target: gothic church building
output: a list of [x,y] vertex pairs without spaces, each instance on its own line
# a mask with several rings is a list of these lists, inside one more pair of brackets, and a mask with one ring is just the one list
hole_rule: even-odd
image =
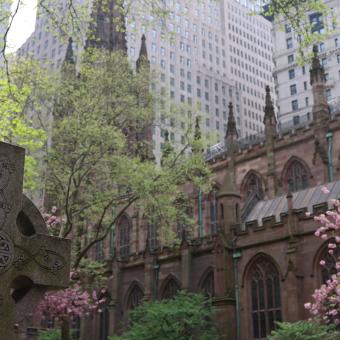
[[[229,118],[224,149],[217,153],[205,155],[213,173],[213,190],[201,200],[196,189],[192,188],[186,192],[192,200],[198,228],[190,235],[183,233],[180,247],[174,248],[162,247],[157,237],[155,226],[137,219],[133,211],[123,216],[116,227],[114,245],[115,255],[110,264],[109,294],[110,298],[103,312],[90,322],[83,322],[82,333],[84,339],[106,339],[107,335],[122,332],[127,325],[129,312],[146,300],[171,298],[180,290],[204,293],[212,298],[215,309],[215,320],[222,340],[246,340],[265,339],[274,327],[275,321],[295,321],[308,318],[309,314],[304,308],[304,303],[311,301],[312,292],[329,278],[335,269],[334,260],[327,255],[327,243],[314,236],[317,225],[312,217],[331,208],[327,200],[340,197],[340,116],[330,112],[325,95],[326,86],[323,68],[315,50],[310,75],[314,98],[313,119],[309,125],[283,133],[278,127],[269,88],[266,89],[265,115],[264,119],[265,133],[246,145],[238,140],[232,104],[229,108]],[[322,186],[328,186],[329,194],[321,193]],[[326,259],[326,266],[320,268],[320,259]]]

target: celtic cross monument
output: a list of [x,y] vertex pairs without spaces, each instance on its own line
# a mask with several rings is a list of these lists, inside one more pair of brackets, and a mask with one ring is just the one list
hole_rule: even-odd
[[14,324],[24,319],[28,314],[32,313],[39,300],[48,289],[67,287],[69,280],[69,273],[70,241],[48,236],[45,223],[38,210],[30,200],[23,195],[22,191],[25,153],[23,148],[0,142],[0,340],[14,340]]

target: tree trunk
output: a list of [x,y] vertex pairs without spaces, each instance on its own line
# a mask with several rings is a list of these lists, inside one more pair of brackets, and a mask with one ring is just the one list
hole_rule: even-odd
[[70,320],[68,316],[66,315],[65,315],[61,317],[61,340],[71,340],[70,331]]

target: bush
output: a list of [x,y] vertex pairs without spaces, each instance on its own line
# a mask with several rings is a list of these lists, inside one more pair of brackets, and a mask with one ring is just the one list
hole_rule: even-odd
[[50,329],[52,330],[39,331],[38,338],[38,340],[59,340],[61,339],[61,335],[60,330],[56,329]]
[[279,323],[281,322],[277,322],[278,328],[270,334],[269,340],[335,340],[338,334],[336,331],[335,326],[322,325],[315,322],[307,321],[297,321],[299,322],[291,323],[285,322]]
[[212,319],[212,305],[210,300],[200,294],[191,294],[180,292],[174,299],[150,302],[145,303],[133,311],[130,312],[129,316],[130,326],[126,333],[119,337],[114,337],[110,340],[158,340],[162,339],[171,340],[217,340],[218,338]]

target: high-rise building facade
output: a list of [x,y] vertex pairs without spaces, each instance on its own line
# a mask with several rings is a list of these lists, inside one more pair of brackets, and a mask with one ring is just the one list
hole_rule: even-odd
[[[233,0],[216,1],[212,0],[196,1],[183,1],[167,0],[164,5],[169,12],[169,18],[161,20],[149,16],[147,24],[136,15],[128,20],[126,38],[127,36],[128,55],[133,64],[138,57],[142,34],[145,33],[148,54],[152,68],[158,76],[156,81],[152,84],[152,90],[160,100],[158,102],[156,122],[153,131],[154,149],[155,157],[159,160],[166,130],[169,134],[173,145],[180,146],[186,143],[186,132],[194,122],[195,116],[199,116],[203,133],[210,145],[223,140],[227,129],[228,103],[233,102],[239,139],[260,133],[263,129],[263,103],[266,84],[273,88],[272,69],[272,60],[271,23],[261,16],[248,16],[252,6],[249,1]],[[31,55],[42,62],[47,62],[50,68],[60,68],[65,55],[66,42],[61,42],[46,28],[48,21],[45,14],[37,15],[35,31],[18,52],[19,56]],[[172,118],[167,116],[173,102],[180,106],[180,113]],[[81,48],[75,46],[75,51]]]
[[226,50],[228,67],[227,72],[228,77],[234,80],[239,96],[243,98],[240,107],[236,107],[237,123],[243,137],[247,137],[258,134],[263,131],[264,127],[263,122],[263,105],[265,94],[265,86],[269,85],[272,90],[274,87],[274,81],[272,76],[273,66],[272,51],[273,53],[272,27],[272,23],[267,20],[263,17],[258,15],[250,15],[250,12],[256,10],[253,0],[225,0],[224,5],[223,12],[225,24],[225,38],[227,42],[227,46]]
[[[286,23],[278,21],[274,23],[273,35],[274,33],[274,59],[275,65],[274,74],[276,90],[278,111],[278,117],[282,126],[288,125],[293,126],[298,126],[307,124],[312,121],[312,109],[313,103],[312,88],[309,81],[309,65],[301,66],[298,62],[298,38],[290,26]],[[326,85],[326,95],[328,102],[332,108],[339,106],[340,94],[340,35],[339,30],[335,30],[334,33],[329,35],[325,41],[319,43],[318,48],[322,65],[325,69]],[[313,31],[322,33],[325,29],[323,19],[318,13],[309,13],[309,19],[313,26]],[[340,14],[340,4],[338,0],[325,1],[331,9],[332,8],[338,18]]]

